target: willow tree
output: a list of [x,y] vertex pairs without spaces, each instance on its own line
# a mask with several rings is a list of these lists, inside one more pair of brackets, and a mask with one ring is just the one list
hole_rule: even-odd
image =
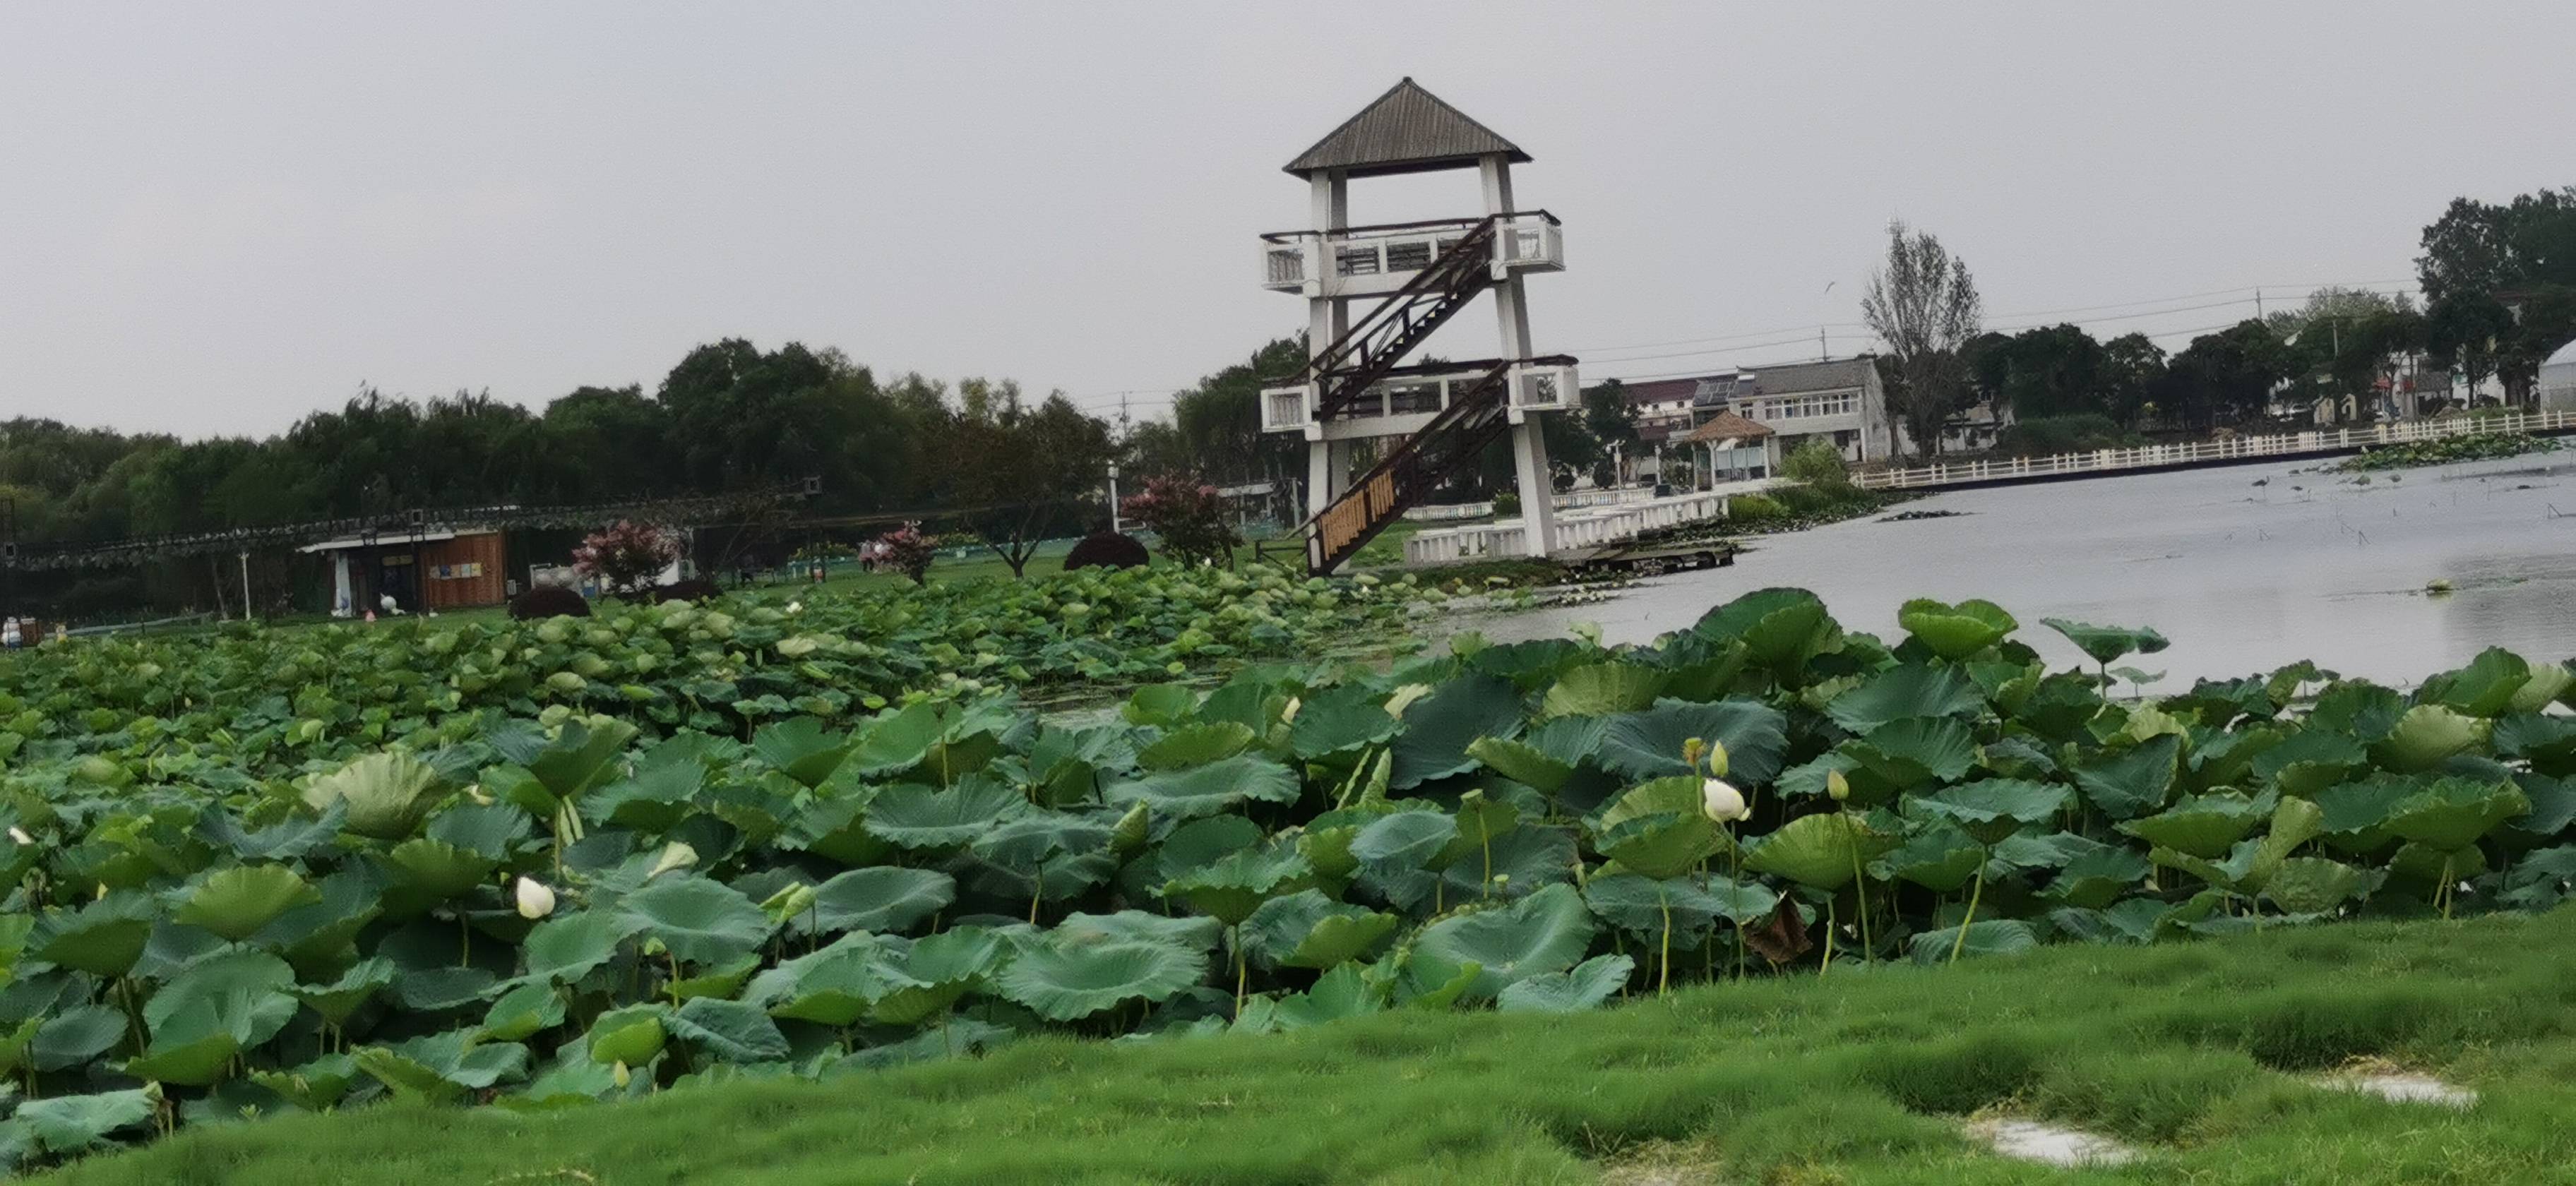
[[1980,333],[1981,303],[1966,263],[1951,256],[1932,233],[1911,230],[1900,219],[1890,223],[1886,265],[1873,273],[1861,302],[1866,325],[1888,349],[1884,371],[1889,409],[1925,459],[1938,453],[1942,429],[1951,414],[1967,406],[1971,389],[1964,349]]

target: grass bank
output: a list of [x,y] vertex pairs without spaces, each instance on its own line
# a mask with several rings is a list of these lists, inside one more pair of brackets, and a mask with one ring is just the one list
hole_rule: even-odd
[[[1595,1014],[1394,1013],[1274,1036],[1102,1044],[1055,1038],[1025,1041],[987,1056],[808,1083],[740,1082],[546,1114],[398,1106],[193,1130],[145,1149],[77,1164],[41,1180],[66,1186],[120,1184],[703,1183],[1781,1183],[2193,1182],[2475,1183],[2576,1181],[2576,982],[2564,974],[2576,911],[2469,921],[2331,925],[2148,948],[2059,947],[1945,968],[1890,967],[1708,986]],[[2068,1171],[2002,1160],[1959,1136],[1959,1116],[1995,1108],[2072,1123],[2143,1148],[2128,1166]],[[2307,1077],[2364,1056],[2442,1074],[2482,1093],[2465,1112],[2320,1090]]]

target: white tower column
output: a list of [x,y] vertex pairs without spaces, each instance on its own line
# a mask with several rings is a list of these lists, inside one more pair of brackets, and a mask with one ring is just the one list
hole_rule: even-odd
[[[1521,502],[1525,541],[1529,556],[1543,557],[1555,551],[1555,525],[1550,464],[1540,422],[1534,415],[1510,426],[1517,488]],[[1493,287],[1504,359],[1519,360],[1532,357],[1531,336],[1522,275],[1516,270],[1499,269],[1504,275]],[[1480,159],[1480,175],[1488,215],[1507,215],[1514,212],[1508,157],[1496,153]]]
[[[1348,443],[1308,438],[1307,515],[1318,515],[1344,492],[1350,479]],[[1348,228],[1348,179],[1341,170],[1329,170],[1309,176],[1311,222],[1320,232],[1336,232]],[[1318,295],[1310,299],[1308,338],[1309,358],[1313,358],[1348,330],[1349,312],[1346,300]],[[1314,264],[1318,276],[1327,275],[1332,265],[1331,243],[1328,239],[1319,241]]]

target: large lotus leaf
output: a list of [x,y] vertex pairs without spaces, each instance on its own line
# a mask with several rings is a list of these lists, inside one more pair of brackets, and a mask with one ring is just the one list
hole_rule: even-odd
[[1682,761],[1685,743],[1693,738],[1725,746],[1728,758],[1727,780],[1741,786],[1760,787],[1768,784],[1779,774],[1787,750],[1786,719],[1780,711],[1754,700],[1738,698],[1708,703],[1663,700],[1648,710],[1609,717],[1596,759],[1605,770],[1639,779],[1693,774],[1693,769]]
[[2061,785],[2018,779],[1982,779],[1906,800],[1909,809],[1952,823],[1982,844],[1996,844],[2026,825],[2047,820],[2065,807],[2070,793]]
[[441,776],[434,766],[403,750],[385,750],[361,756],[335,772],[314,777],[303,793],[304,801],[319,812],[338,802],[345,809],[348,830],[362,836],[392,841],[412,835],[440,797]]
[[158,912],[151,897],[130,891],[116,891],[72,910],[49,913],[38,922],[27,948],[42,960],[105,978],[122,977],[142,955]]
[[605,1065],[624,1063],[631,1067],[643,1065],[659,1055],[671,1036],[667,1023],[673,1013],[668,1006],[656,1003],[630,1005],[604,1012],[593,1021],[586,1036],[586,1046],[592,1061]]
[[1581,890],[1594,914],[1625,931],[1647,938],[1660,938],[1668,909],[1674,935],[1685,946],[1697,946],[1697,936],[1711,927],[1717,917],[1745,924],[1769,916],[1777,906],[1778,894],[1760,882],[1735,883],[1722,876],[1712,877],[1705,888],[1694,879],[1653,880],[1639,875],[1613,873],[1589,878]]
[[2535,770],[2545,774],[2562,776],[2576,772],[2576,718],[2556,714],[2518,713],[2498,719],[2493,726],[2491,737],[2496,752],[2500,757],[2524,759]]
[[68,1008],[45,1020],[30,1045],[29,1059],[38,1071],[51,1071],[86,1065],[109,1051],[127,1036],[128,1020],[117,1008],[106,1005],[84,1005]]
[[736,1001],[698,998],[686,1002],[664,1021],[671,1036],[705,1055],[724,1062],[753,1063],[787,1059],[791,1053],[788,1041],[768,1015],[755,1006]]
[[290,868],[280,865],[246,865],[213,871],[182,897],[173,918],[178,922],[202,927],[228,940],[239,941],[261,930],[290,908],[321,902],[321,893]]
[[981,927],[955,927],[904,945],[889,944],[885,948],[887,962],[905,979],[877,998],[871,1010],[871,1019],[883,1024],[913,1025],[942,1012],[969,989],[983,984],[1000,965],[1004,945],[1000,936]]
[[[1024,873],[1039,869],[1049,858],[1061,855],[1095,853],[1109,848],[1115,839],[1116,822],[1108,819],[1057,811],[1038,810],[1004,822],[974,840],[969,846],[976,856],[996,866]],[[1150,811],[1140,804],[1131,806],[1129,812]]]
[[254,1083],[276,1094],[296,1107],[309,1112],[325,1112],[338,1105],[362,1074],[351,1054],[327,1054],[310,1062],[282,1070],[252,1070],[247,1077]]
[[142,1015],[157,1048],[166,1039],[175,1043],[193,1043],[212,1033],[226,1033],[243,1049],[267,1043],[295,1014],[298,1000],[288,992],[296,985],[292,967],[274,955],[237,947],[195,963],[163,985],[143,1004]]
[[1191,907],[1230,926],[1241,923],[1267,899],[1309,887],[1316,877],[1312,866],[1291,847],[1262,847],[1240,850],[1164,884],[1163,894],[1185,900]]
[[385,861],[399,884],[435,901],[461,896],[481,886],[499,866],[497,859],[435,839],[420,837],[401,842],[386,854]]
[[1327,969],[1363,954],[1393,932],[1398,920],[1395,915],[1369,911],[1363,907],[1332,901],[1318,890],[1309,889],[1265,901],[1244,921],[1242,933],[1246,951],[1266,966],[1288,966]]
[[1919,717],[1955,716],[1976,713],[1984,707],[1983,694],[1974,681],[1954,667],[1946,665],[1916,664],[1892,667],[1829,701],[1824,710],[1834,721],[1855,734],[1865,734],[1889,722]]
[[210,1030],[188,1040],[156,1038],[145,1054],[126,1060],[118,1069],[125,1075],[150,1082],[197,1087],[208,1087],[225,1078],[241,1048],[237,1040],[220,1030]]
[[1635,968],[1634,958],[1623,954],[1598,955],[1563,973],[1545,973],[1519,980],[1503,988],[1497,999],[1498,1012],[1572,1013],[1592,1010],[1622,991]]
[[1655,880],[1674,878],[1691,871],[1720,848],[1717,825],[1698,809],[1685,813],[1656,814],[1627,819],[1606,826],[1592,838],[1595,848],[1619,867]]
[[2364,747],[2349,734],[2331,730],[2313,728],[2300,730],[2253,757],[2251,769],[2256,778],[2268,781],[2282,794],[2310,798],[2367,767],[2369,759]]
[[1630,663],[1602,662],[1573,667],[1563,672],[1541,700],[1540,716],[1548,718],[1569,716],[1592,717],[1642,710],[1652,705],[1669,677],[1667,672]]
[[2572,690],[2576,690],[2576,670],[2564,663],[2545,663],[2533,668],[2529,677],[2508,704],[2511,712],[2534,713],[2544,711],[2552,702],[2560,702]]
[[2262,844],[2257,840],[2245,840],[2236,843],[2224,860],[2211,859],[2161,846],[2151,849],[2149,857],[2154,864],[2191,873],[2218,889],[2233,893],[2248,893],[2256,889],[2260,880]]
[[1408,706],[1402,712],[1402,730],[1392,742],[1391,786],[1399,791],[1472,769],[1477,761],[1467,750],[1477,739],[1490,736],[1511,737],[1519,733],[1523,719],[1523,695],[1510,680],[1473,673],[1452,679]]
[[909,783],[888,787],[871,802],[861,826],[877,838],[907,849],[943,849],[964,846],[999,824],[1034,810],[1026,798],[1009,785],[983,778],[971,778],[946,791]]
[[1986,848],[1962,831],[1943,822],[1916,832],[1882,858],[1887,873],[1940,893],[1954,893],[1968,884],[1987,859]]
[[2250,797],[2235,791],[2190,797],[2159,814],[2119,823],[2117,829],[2152,844],[2204,859],[2218,859],[2268,817],[2277,799],[2271,793]]
[[334,797],[315,819],[291,818],[266,828],[246,830],[230,813],[209,810],[201,819],[196,832],[204,838],[231,850],[236,857],[246,862],[285,861],[297,860],[330,843],[346,826],[347,804]]
[[798,717],[761,726],[754,734],[750,745],[763,762],[808,788],[819,787],[846,760],[855,744],[849,736],[831,731],[819,720],[812,717]]
[[2074,772],[2076,783],[2085,801],[2112,820],[2130,819],[2161,810],[2169,800],[2178,771],[2184,738],[2167,732],[2111,754],[2097,757],[2078,766]]
[[2425,844],[2410,842],[2399,847],[2390,858],[2385,870],[2389,875],[2402,876],[2435,887],[2480,877],[2488,871],[2489,865],[2483,849],[2476,846],[2457,849],[2441,849]]
[[1277,999],[1259,998],[1248,1004],[1231,1029],[1250,1033],[1291,1032],[1327,1022],[1382,1012],[1386,1006],[1386,993],[1355,965],[1344,965],[1324,974],[1305,992],[1287,995]]
[[633,775],[612,782],[585,796],[581,804],[586,816],[651,833],[667,831],[696,808],[706,784],[707,770],[701,747],[683,744],[684,739],[676,739],[651,749],[638,759]]
[[425,834],[428,838],[496,860],[506,860],[520,840],[529,835],[533,827],[531,818],[518,807],[508,803],[477,804],[465,803],[448,808],[431,819]]
[[29,1144],[36,1151],[58,1156],[77,1153],[102,1145],[110,1134],[150,1122],[157,1112],[162,1093],[150,1085],[143,1088],[84,1095],[69,1095],[29,1100],[18,1107],[11,1122],[25,1133]]
[[1993,603],[1978,599],[1966,600],[1954,606],[1930,599],[1914,599],[1903,604],[1898,615],[1899,626],[1944,660],[1960,661],[1987,649],[2012,632],[2019,625],[2011,615]]
[[1805,589],[1769,588],[1755,591],[1708,611],[1691,631],[1709,642],[1740,642],[1748,658],[1767,667],[1784,679],[1796,675],[1810,658],[1827,648],[1839,631],[1820,599]]
[[771,934],[772,924],[756,903],[728,886],[698,876],[676,876],[657,881],[624,898],[618,907],[683,962],[702,964],[727,962],[758,948]]
[[1594,930],[1581,896],[1569,885],[1548,886],[1510,904],[1445,918],[1424,928],[1415,939],[1416,951],[1457,966],[1474,962],[1480,969],[1468,992],[1471,999],[1491,999],[1512,983],[1536,975],[1569,970],[1585,955]]
[[1469,754],[1497,773],[1550,795],[1560,790],[1576,769],[1573,764],[1559,760],[1534,746],[1518,741],[1489,737],[1479,739],[1468,747]]
[[1474,961],[1457,962],[1415,949],[1393,958],[1401,959],[1393,984],[1392,1000],[1408,1008],[1434,1010],[1448,1009],[1459,1002],[1478,982],[1482,974],[1482,967]]
[[1151,684],[1138,687],[1121,707],[1122,716],[1131,724],[1169,727],[1188,720],[1197,706],[1198,694],[1186,686],[1175,684]]
[[1652,779],[1624,793],[1604,810],[1595,825],[1596,830],[1605,830],[1631,821],[1661,816],[1703,814],[1703,779],[1694,776],[1680,775]]
[[1972,729],[1954,718],[1908,718],[1878,726],[1864,737],[1843,743],[1836,752],[1851,759],[1863,777],[1847,779],[1854,798],[1864,806],[1880,804],[1931,782],[1946,782],[1959,778],[1975,766],[1981,755]]
[[1361,685],[1345,684],[1319,691],[1305,701],[1290,726],[1290,746],[1296,757],[1309,760],[1383,743],[1397,734],[1399,724],[1382,708],[1382,694]]
[[617,777],[619,760],[638,731],[634,725],[613,717],[566,720],[552,738],[504,731],[490,735],[494,746],[506,757],[527,769],[545,795],[520,805],[541,814]]
[[1193,820],[1170,830],[1150,862],[1139,862],[1139,866],[1167,880],[1208,865],[1232,853],[1261,844],[1266,838],[1261,826],[1242,816],[1220,815]]
[[2371,747],[2372,756],[2382,767],[2401,772],[2429,771],[2454,755],[2477,745],[2484,733],[2479,720],[2442,705],[2426,704],[2410,708],[2401,716],[2388,736]]
[[816,801],[794,817],[787,829],[776,841],[782,848],[808,850],[851,868],[892,860],[897,847],[868,832],[864,819],[867,803],[857,796]]
[[2473,717],[2493,717],[2507,710],[2532,674],[2532,666],[2520,656],[2501,648],[2491,647],[2480,652],[2467,666],[2428,677],[2418,689],[2415,697],[2422,703],[2443,705]]
[[2498,899],[2510,906],[2527,910],[2545,910],[2566,900],[2576,888],[2576,845],[2562,845],[2531,852],[2506,872],[2505,886]]
[[2057,618],[2045,618],[2042,622],[2065,637],[2098,663],[2106,665],[2131,654],[2154,654],[2167,648],[2169,641],[2152,628],[2109,627],[2090,625]]
[[2043,896],[2068,906],[2094,910],[2106,908],[2140,882],[2150,870],[2152,864],[2146,857],[2128,848],[2105,845],[2070,859],[2042,892]]
[[1834,891],[1853,881],[1863,867],[1894,846],[1897,839],[1869,829],[1848,813],[1832,812],[1800,816],[1747,847],[1744,868],[1785,878],[1816,890]]
[[0,1075],[14,1075],[27,1065],[34,1041],[45,1022],[44,1017],[30,1016],[13,1026],[0,1025]]
[[1054,1021],[1073,1021],[1137,999],[1157,1004],[1200,982],[1207,972],[1205,951],[1149,941],[1049,942],[1026,947],[997,977],[997,988],[1005,998]]
[[2328,842],[2347,852],[2361,854],[2374,853],[2396,839],[2385,824],[2399,802],[2421,790],[2428,780],[2419,776],[2379,773],[2366,778],[2344,782],[2321,791],[2313,798],[2322,811],[2321,826]]
[[1146,803],[1158,818],[1184,819],[1230,811],[1254,801],[1282,804],[1296,803],[1303,789],[1297,774],[1286,766],[1257,756],[1241,755],[1189,769],[1165,772],[1111,785],[1104,796],[1109,805],[1123,809],[1135,803]]
[[922,701],[886,712],[870,720],[858,734],[858,743],[845,761],[864,775],[879,775],[908,770],[920,765],[940,741],[946,726],[936,702]]
[[621,941],[648,926],[646,920],[626,909],[595,909],[560,913],[541,922],[530,931],[521,946],[530,978],[567,982],[576,981],[613,958]]
[[2367,895],[2380,878],[2376,872],[2368,874],[2352,866],[2323,858],[2295,857],[2282,861],[2266,881],[2261,895],[2288,914],[2319,915],[2334,911],[2343,903]]
[[1434,810],[1409,810],[1390,813],[1363,827],[1350,845],[1351,854],[1365,865],[1404,869],[1434,868],[1460,835],[1456,818]]
[[755,977],[742,994],[743,1002],[768,1009],[771,1015],[841,1028],[865,1019],[880,1000],[900,989],[922,985],[905,974],[888,958],[887,948],[904,940],[855,931],[814,952],[787,960]]
[[1961,928],[1953,927],[1918,933],[1909,940],[1909,954],[1916,963],[1925,964],[1947,962],[1955,952],[1961,955],[1984,956],[2012,955],[2030,950],[2038,945],[2037,931],[2027,922],[2019,919],[1987,919],[1973,922],[1966,927],[1965,942],[1961,942]]
[[367,1046],[353,1052],[358,1066],[400,1096],[452,1102],[470,1091],[486,1088],[524,1073],[529,1057],[527,1048],[515,1043],[476,1044],[473,1030],[458,1030],[415,1038],[392,1046]]
[[2520,788],[2509,782],[2489,783],[2458,777],[2442,777],[2394,804],[2384,823],[2388,830],[2400,838],[2438,850],[2449,851],[2468,847],[2504,822],[2529,810],[2531,804]]
[[563,1023],[566,1015],[564,999],[551,984],[541,981],[528,981],[508,990],[492,1003],[475,1035],[477,1041],[522,1041],[544,1030]]
[[1076,913],[1068,916],[1047,934],[1052,941],[1067,943],[1144,941],[1157,942],[1193,950],[1205,950],[1218,942],[1222,927],[1216,920],[1202,916],[1169,916],[1136,910],[1123,910],[1113,914],[1099,915]]
[[881,866],[846,871],[818,885],[811,908],[788,922],[799,933],[837,933],[854,930],[901,934],[949,906],[956,899],[955,879],[937,870]]
[[1160,738],[1137,751],[1136,761],[1145,770],[1158,772],[1180,770],[1201,766],[1240,754],[1254,742],[1255,732],[1240,722],[1222,721],[1189,724],[1173,727]]

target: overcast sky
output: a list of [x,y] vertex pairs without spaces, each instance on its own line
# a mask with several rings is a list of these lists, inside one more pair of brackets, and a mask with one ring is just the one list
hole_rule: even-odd
[[[0,0],[0,412],[190,435],[273,432],[370,384],[415,398],[473,389],[537,406],[582,384],[652,386],[691,346],[725,336],[836,347],[885,374],[990,375],[1149,415],[1172,391],[1303,324],[1298,300],[1259,289],[1255,234],[1305,223],[1305,189],[1279,166],[1406,74],[1523,147],[1517,196],[1564,219],[1569,269],[1530,282],[1537,348],[1582,354],[1586,379],[1669,375],[1813,356],[1819,327],[1836,355],[1862,349],[1856,300],[1892,216],[1932,229],[1973,267],[1995,327],[2075,319],[2104,336],[2145,328],[2170,347],[2309,285],[2407,283],[2420,230],[2449,200],[2576,183],[2576,3],[2223,2],[1962,4],[1151,4],[119,3]],[[1352,216],[1362,222],[1479,212],[1472,173],[1356,183]],[[1433,348],[1455,358],[1492,353],[1491,318],[1465,316]]]

